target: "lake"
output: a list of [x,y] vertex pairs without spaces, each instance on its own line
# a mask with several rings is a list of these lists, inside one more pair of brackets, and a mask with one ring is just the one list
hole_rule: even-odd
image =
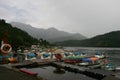
[[120,59],[120,48],[101,48],[87,47],[65,47],[66,50],[70,50],[82,52],[92,53],[101,52],[109,54],[108,55],[108,63],[118,66],[120,66],[120,61],[119,63]]
[[92,78],[91,78],[81,74],[77,73],[69,72],[62,69],[62,70],[57,71],[57,68],[50,66],[46,66],[42,67],[32,68],[28,69],[34,71],[38,73],[38,77],[39,76],[43,78],[45,78],[45,80],[97,80]]
[[[92,78],[91,78],[81,74],[77,73],[70,72],[63,70],[64,69],[58,70],[57,68],[50,66],[46,66],[42,67],[32,68],[29,69],[38,73],[38,76],[45,78],[47,80],[97,80]],[[113,64],[117,66],[120,66],[120,61],[119,63],[120,59],[120,48],[94,48],[90,47],[92,48],[82,47],[66,47],[63,49],[77,51],[82,52],[93,53],[100,52],[107,53],[109,57],[108,58],[108,63]]]

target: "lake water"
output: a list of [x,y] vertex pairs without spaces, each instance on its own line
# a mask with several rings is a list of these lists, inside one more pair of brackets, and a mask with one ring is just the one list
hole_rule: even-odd
[[[50,66],[47,66],[43,67],[31,68],[29,69],[38,73],[38,76],[45,78],[47,80],[96,80],[94,79],[81,74],[77,73],[70,72],[63,70],[59,70],[59,71],[54,67]],[[120,61],[119,63],[120,59],[120,48],[89,48],[83,47],[85,48],[81,47],[65,47],[66,50],[70,50],[82,52],[92,53],[101,52],[107,53],[109,57],[108,58],[108,63],[113,64],[117,66],[120,66]]]
[[34,71],[38,73],[38,77],[39,76],[43,78],[45,78],[45,80],[97,80],[92,78],[91,78],[81,74],[70,72],[63,70],[62,70],[58,72],[55,67],[50,66],[47,66],[43,67],[31,68],[30,70]]
[[114,64],[112,65],[120,66],[120,48],[101,48],[87,47],[65,47],[66,50],[70,50],[82,52],[92,53],[101,52],[109,54],[108,55],[108,59],[107,59],[109,64]]

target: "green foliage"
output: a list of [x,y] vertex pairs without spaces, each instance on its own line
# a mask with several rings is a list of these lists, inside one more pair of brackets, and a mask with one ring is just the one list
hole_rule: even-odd
[[51,45],[48,41],[44,40],[42,38],[38,40],[40,41],[38,42],[41,48],[46,48],[50,46]]
[[120,47],[120,31],[115,31],[101,35],[99,35],[95,37],[89,39],[83,40],[71,40],[57,43],[55,44],[62,46],[76,46],[91,47]]
[[[33,44],[37,44],[38,40],[32,37],[27,33],[15,27],[13,27],[9,24],[5,22],[6,21],[2,19],[1,21],[0,19],[0,41],[2,41],[2,39],[6,38],[8,43],[12,45],[13,49],[15,50],[19,47],[29,47]],[[7,32],[7,36],[5,35]]]

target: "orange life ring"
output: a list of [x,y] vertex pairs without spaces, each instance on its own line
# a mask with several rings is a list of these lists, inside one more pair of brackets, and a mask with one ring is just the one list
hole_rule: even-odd
[[1,52],[4,53],[10,53],[12,50],[12,48],[10,44],[2,44],[1,48]]

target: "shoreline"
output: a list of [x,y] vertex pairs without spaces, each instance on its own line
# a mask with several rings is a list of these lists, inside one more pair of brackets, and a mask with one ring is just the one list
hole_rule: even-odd
[[0,73],[1,71],[0,78],[2,80],[10,80],[8,79],[13,80],[46,80],[38,76],[36,77],[20,72],[17,68],[11,68],[13,67],[9,64],[3,64],[5,65],[0,65]]
[[[39,77],[41,76],[35,76],[37,77],[33,76],[20,72],[19,69],[18,69],[12,66],[15,64],[13,64],[9,63],[11,64],[6,64],[0,65],[0,72],[3,74],[0,74],[0,79],[3,80],[10,80],[8,79],[13,80],[47,80],[44,78]],[[114,75],[108,75],[104,78],[100,80],[120,80],[120,78],[115,77],[115,75],[113,76]],[[113,79],[109,79],[106,77],[110,77],[111,76],[113,77]],[[90,71],[91,71],[91,70],[90,69]]]

